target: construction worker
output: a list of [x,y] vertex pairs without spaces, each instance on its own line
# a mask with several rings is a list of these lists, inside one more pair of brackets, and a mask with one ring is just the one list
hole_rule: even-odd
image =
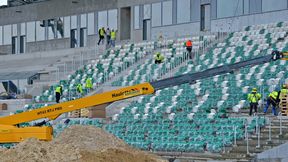
[[79,83],[76,88],[77,92],[81,95],[83,94],[82,84]]
[[92,79],[93,78],[87,78],[86,81],[86,85],[85,86],[89,93],[90,89],[92,89],[93,88]]
[[248,95],[248,100],[250,104],[250,110],[249,115],[251,116],[252,114],[253,108],[256,114],[257,112],[258,102],[261,98],[261,94],[259,93],[257,93],[257,88],[253,88],[251,93],[249,94]]
[[283,96],[287,94],[288,92],[286,85],[287,84],[283,84],[281,89],[280,92],[280,96]]
[[191,55],[192,47],[192,42],[193,41],[189,40],[188,41],[187,40],[185,44],[186,48],[186,49],[189,55],[189,58],[192,59],[192,53]]
[[276,89],[275,91],[271,92],[268,97],[267,100],[266,106],[265,106],[264,110],[264,114],[266,114],[268,109],[270,105],[271,103],[273,107],[272,108],[272,112],[276,117],[277,115],[276,110],[276,106],[278,106],[279,100],[279,93]]
[[164,60],[164,56],[160,54],[162,53],[158,52],[157,51],[155,58],[155,64],[159,64],[163,62]]
[[112,29],[111,34],[111,46],[114,47],[115,47],[116,35],[117,30],[116,32],[116,30]]
[[62,95],[63,89],[62,91],[62,86],[60,85],[58,85],[55,90],[55,93],[56,103],[59,103],[60,99]]
[[99,33],[99,37],[98,46],[102,40],[102,44],[103,44],[105,35],[105,30],[103,26],[100,30],[99,28],[98,35]]

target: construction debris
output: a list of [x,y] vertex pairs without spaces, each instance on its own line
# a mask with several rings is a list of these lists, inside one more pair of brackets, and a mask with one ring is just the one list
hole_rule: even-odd
[[0,150],[1,162],[60,162],[58,161],[65,162],[111,162],[165,162],[161,158],[151,154],[132,148],[116,137],[110,134],[99,128],[94,127],[90,126],[83,126],[77,125],[66,129],[56,138],[50,142],[39,141],[36,139],[29,139],[22,142],[18,144],[15,148],[9,149],[4,149]]

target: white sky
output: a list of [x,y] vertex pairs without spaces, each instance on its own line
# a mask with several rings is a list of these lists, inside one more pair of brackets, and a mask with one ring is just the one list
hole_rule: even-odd
[[7,0],[0,0],[0,6],[5,5],[7,5]]

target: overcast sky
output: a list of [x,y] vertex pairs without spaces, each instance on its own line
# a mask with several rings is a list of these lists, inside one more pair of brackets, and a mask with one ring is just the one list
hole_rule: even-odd
[[3,5],[7,5],[7,0],[0,0],[0,6]]

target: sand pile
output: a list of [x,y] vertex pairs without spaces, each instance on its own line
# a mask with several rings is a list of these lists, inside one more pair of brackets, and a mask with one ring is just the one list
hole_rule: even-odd
[[107,133],[101,129],[89,126],[73,126],[63,131],[57,138],[50,142],[43,142],[36,139],[28,139],[23,142],[18,144],[15,148],[11,149],[4,149],[0,150],[0,162],[66,162],[71,161],[76,162],[146,162],[163,162],[159,157],[134,149],[130,147],[121,140],[112,135]]

